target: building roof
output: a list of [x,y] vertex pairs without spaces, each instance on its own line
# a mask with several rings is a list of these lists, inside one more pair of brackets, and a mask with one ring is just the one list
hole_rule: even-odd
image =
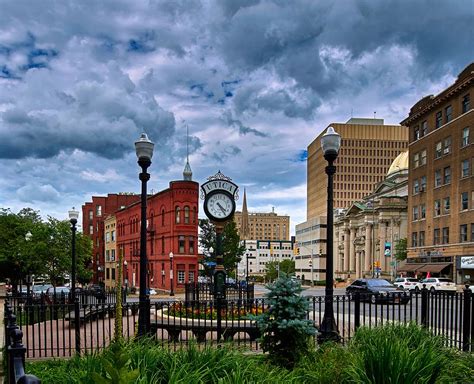
[[408,155],[408,151],[406,151],[399,154],[392,163],[387,173],[387,176],[404,170],[408,170],[408,160],[409,162]]

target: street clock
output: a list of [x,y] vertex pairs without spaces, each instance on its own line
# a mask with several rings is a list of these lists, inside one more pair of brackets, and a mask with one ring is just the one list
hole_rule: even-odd
[[201,196],[204,200],[204,210],[207,216],[212,222],[219,223],[223,223],[232,220],[236,207],[235,201],[238,196],[238,186],[228,177],[224,175],[219,171],[216,175],[209,177],[207,182],[201,186]]
[[232,217],[235,211],[235,201],[232,195],[226,191],[215,190],[208,195],[205,201],[204,205],[204,209],[206,214],[211,221],[219,222],[228,221],[233,218]]

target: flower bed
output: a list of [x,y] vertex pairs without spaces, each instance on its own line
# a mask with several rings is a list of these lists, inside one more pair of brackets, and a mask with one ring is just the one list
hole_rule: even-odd
[[[217,310],[215,306],[207,306],[202,305],[198,306],[193,306],[187,305],[184,303],[178,302],[172,304],[168,309],[163,311],[163,314],[172,317],[177,317],[190,319],[217,320]],[[250,306],[227,306],[221,310],[221,316],[222,320],[246,320],[253,316],[259,315],[263,313],[263,307],[252,305]]]

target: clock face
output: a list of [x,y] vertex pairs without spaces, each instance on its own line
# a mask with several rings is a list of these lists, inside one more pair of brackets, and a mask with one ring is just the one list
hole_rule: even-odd
[[228,194],[224,192],[217,192],[210,195],[206,201],[205,206],[207,213],[211,216],[210,218],[215,220],[222,221],[232,216],[235,207],[235,203],[232,197]]

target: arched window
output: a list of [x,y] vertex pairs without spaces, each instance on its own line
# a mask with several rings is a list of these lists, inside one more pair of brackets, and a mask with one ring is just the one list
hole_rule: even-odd
[[165,224],[165,211],[163,208],[161,212],[162,218],[161,217],[162,221],[161,219],[162,222],[162,226],[166,225]]
[[180,207],[177,206],[175,209],[175,223],[178,224],[180,223]]
[[197,214],[197,208],[195,207],[193,207],[193,224],[197,223],[196,222]]
[[190,220],[190,211],[189,206],[185,206],[184,209],[184,222],[185,224],[189,224]]

